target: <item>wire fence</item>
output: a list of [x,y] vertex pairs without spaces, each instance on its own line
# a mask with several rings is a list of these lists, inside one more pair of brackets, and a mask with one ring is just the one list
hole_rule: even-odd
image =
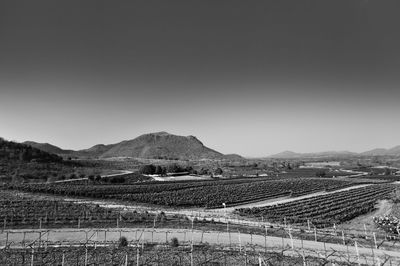
[[[90,253],[87,260],[94,261],[97,253],[93,250],[108,248],[116,248],[120,245],[122,237],[127,239],[126,246],[132,249],[135,248],[145,252],[145,247],[163,244],[170,246],[176,241],[182,247],[189,247],[191,253],[196,246],[211,246],[215,249],[238,253],[239,257],[249,251],[261,254],[268,260],[267,254],[278,254],[299,260],[304,265],[320,265],[318,264],[307,264],[307,260],[314,263],[317,258],[326,263],[336,263],[346,265],[387,265],[400,263],[400,252],[378,249],[361,244],[356,241],[352,244],[337,244],[299,239],[295,239],[289,231],[287,237],[277,237],[269,236],[267,230],[264,235],[243,233],[239,231],[233,232],[229,231],[223,232],[193,230],[140,228],[135,229],[129,228],[103,228],[99,229],[68,229],[5,231],[0,234],[0,244],[2,248],[3,256],[9,260],[20,260],[24,257],[23,261],[27,261],[28,252],[33,259],[29,261],[45,260],[41,254],[46,254],[51,251],[68,249],[78,249],[81,254],[83,249]],[[76,265],[98,265],[77,263]],[[246,265],[244,264],[227,264],[231,265]],[[46,255],[47,259],[53,255]],[[177,265],[191,265],[183,263]],[[129,257],[133,256],[131,251]],[[68,255],[67,260],[72,256]],[[43,265],[37,263],[33,265]],[[183,253],[187,252],[184,248]],[[59,261],[56,265],[60,265]]]

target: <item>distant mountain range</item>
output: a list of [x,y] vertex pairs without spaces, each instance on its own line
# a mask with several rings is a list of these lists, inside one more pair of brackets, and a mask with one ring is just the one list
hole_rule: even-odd
[[297,158],[314,158],[333,157],[337,157],[360,156],[400,156],[400,145],[390,149],[386,149],[380,148],[360,153],[353,152],[347,151],[332,151],[312,153],[298,153],[291,151],[286,151],[273,155],[267,157],[269,158],[278,158],[282,159]]
[[103,158],[120,157],[146,158],[157,159],[220,159],[235,160],[244,159],[240,156],[235,154],[224,155],[221,153],[207,147],[194,136],[181,136],[170,134],[166,132],[158,132],[156,133],[144,134],[134,139],[124,141],[114,144],[105,145],[103,144],[99,144],[87,149],[76,151],[68,150],[64,150],[56,146],[46,143],[26,142],[24,143],[39,149],[49,152],[61,155],[65,155],[81,157]]
[[[46,152],[59,155],[75,157],[100,158],[123,157],[158,159],[209,159],[242,160],[244,158],[236,154],[229,154],[225,155],[207,147],[199,140],[193,136],[181,136],[175,135],[165,132],[157,132],[142,135],[132,140],[127,140],[114,144],[105,145],[99,144],[87,149],[75,151],[73,150],[65,150],[48,143],[38,143],[31,141],[27,141],[23,143]],[[400,156],[400,145],[389,149],[385,149],[381,148],[359,153],[347,151],[331,151],[312,153],[298,153],[291,151],[286,151],[266,157],[269,158],[290,159],[303,158],[324,158],[358,156]]]

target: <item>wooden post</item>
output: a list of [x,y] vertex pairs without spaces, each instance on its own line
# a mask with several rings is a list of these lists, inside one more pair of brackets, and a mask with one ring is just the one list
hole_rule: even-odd
[[342,230],[342,237],[343,245],[346,245],[344,233]]
[[307,223],[308,227],[308,231],[311,231],[310,224],[310,220],[308,218]]
[[357,258],[357,262],[359,266],[361,265],[360,260],[359,252],[357,243],[355,240],[355,247]]
[[125,266],[128,266],[128,254],[126,254],[125,259]]
[[241,253],[241,237],[240,232],[238,229],[239,237],[239,250]]
[[96,231],[96,235],[95,240],[94,248],[97,249],[97,245],[98,235],[98,231]]
[[373,237],[374,241],[375,249],[378,249],[377,243],[376,236],[375,232],[373,232]]
[[85,253],[85,266],[89,265],[88,264],[88,251],[86,246]]
[[291,240],[291,245],[293,251],[294,249],[294,243],[291,231],[291,227],[289,225],[289,236]]
[[264,239],[265,249],[265,254],[267,251],[267,229],[268,231],[267,226],[265,226],[265,235]]
[[42,220],[43,219],[39,218],[39,229],[42,229]]
[[31,248],[31,252],[32,250],[31,255],[31,266],[35,265],[34,264],[34,248]]
[[191,255],[190,253],[191,259],[191,266],[193,266],[193,236],[194,238],[193,234],[193,230],[192,228],[192,232],[191,247]]
[[137,266],[141,265],[140,264],[140,256],[139,245],[137,245]]
[[39,237],[38,246],[40,249],[41,245],[42,232],[39,232]]
[[317,242],[317,231],[315,226],[314,225],[314,230],[315,242]]
[[26,232],[25,233],[24,231],[23,235],[23,239],[22,242],[24,248],[25,246]]
[[62,257],[62,261],[61,266],[64,266],[65,262],[65,252],[63,251]]
[[368,239],[366,227],[365,223],[364,225],[364,229],[365,239]]
[[50,229],[47,233],[46,238],[45,249],[47,252],[47,250],[49,239]]

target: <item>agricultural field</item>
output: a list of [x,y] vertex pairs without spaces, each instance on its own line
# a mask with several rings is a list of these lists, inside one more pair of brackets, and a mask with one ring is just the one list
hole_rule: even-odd
[[[192,260],[194,265],[259,265],[260,260],[268,265],[303,265],[303,257],[299,254],[292,255],[288,253],[269,251],[261,253],[253,248],[248,248],[246,252],[234,249],[228,250],[225,248],[205,244],[193,246],[193,251],[191,245],[179,245],[179,242],[172,242],[168,245],[155,245],[147,244],[138,248],[133,246],[118,246],[118,244],[111,246],[94,248],[93,246],[46,248],[35,249],[34,253],[31,248],[19,249],[4,249],[0,250],[0,265],[49,265],[47,266],[59,265],[69,266],[76,265],[150,265],[154,266],[163,265],[191,265]],[[313,266],[324,265],[330,260],[323,258],[318,258],[310,256],[306,256],[307,265]],[[342,262],[337,262],[336,265],[350,265],[350,263]]]
[[157,214],[153,213],[132,211],[130,212],[121,212],[120,210],[101,207],[95,204],[81,204],[59,200],[37,199],[24,195],[17,195],[13,192],[0,190],[0,223],[3,229],[6,228],[51,228],[68,227],[79,228],[102,227],[114,227],[123,226],[127,227],[136,226],[152,226],[156,223],[158,225],[165,225],[169,223],[182,224],[182,223],[189,224],[184,218],[177,215],[168,217],[161,212]]
[[68,196],[81,196],[95,198],[104,198],[122,200],[131,202],[146,203],[176,207],[198,207],[215,208],[222,207],[222,203],[232,206],[245,203],[286,196],[291,197],[300,196],[321,191],[331,191],[352,186],[356,184],[350,181],[346,181],[329,179],[288,179],[282,180],[256,179],[242,179],[183,182],[151,182],[143,184],[133,185],[87,185],[85,186],[68,183],[54,184],[11,184],[4,187],[8,189]]
[[282,223],[285,221],[292,224],[298,224],[307,225],[309,220],[315,227],[329,227],[352,219],[360,215],[368,213],[374,210],[376,202],[380,199],[387,197],[395,191],[395,186],[391,185],[373,185],[354,189],[349,191],[345,191],[314,197],[292,202],[262,207],[236,209],[238,213],[243,216],[258,217],[263,217],[268,220]]

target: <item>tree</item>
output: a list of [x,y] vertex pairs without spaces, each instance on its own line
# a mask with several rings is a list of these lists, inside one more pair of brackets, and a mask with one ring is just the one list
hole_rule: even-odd
[[155,174],[156,167],[154,165],[150,164],[151,165],[144,165],[140,167],[139,172],[142,174],[146,174],[150,175]]
[[157,165],[155,169],[154,175],[155,174],[159,175],[161,176],[166,174],[166,168],[159,165]]
[[119,240],[119,247],[124,247],[128,246],[128,241],[126,237],[122,236]]
[[175,163],[173,164],[168,165],[167,170],[167,172],[172,173],[177,173],[182,171],[182,168],[176,164]]
[[223,174],[223,170],[221,168],[217,168],[214,173],[216,174],[214,175],[222,175]]
[[316,172],[316,176],[319,177],[325,177],[326,175],[326,171],[324,170],[319,170]]
[[171,247],[178,247],[179,246],[179,242],[177,238],[175,237],[174,236],[171,240],[171,245],[170,243]]

